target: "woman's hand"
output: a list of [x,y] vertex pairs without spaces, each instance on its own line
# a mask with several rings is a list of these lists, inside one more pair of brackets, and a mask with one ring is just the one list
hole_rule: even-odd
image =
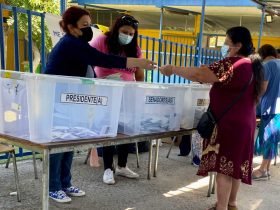
[[157,67],[156,63],[147,59],[141,58],[133,58],[129,57],[128,59],[127,57],[127,68],[138,67],[144,69],[150,70],[154,70],[156,67],[157,69]]
[[173,73],[172,68],[174,67],[170,64],[166,65],[165,65],[159,68],[160,72],[164,75],[167,76],[171,76]]

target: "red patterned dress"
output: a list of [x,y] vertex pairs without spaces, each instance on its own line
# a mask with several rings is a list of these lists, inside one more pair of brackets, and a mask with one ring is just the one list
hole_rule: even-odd
[[[252,82],[239,100],[222,118],[217,124],[212,135],[211,139],[204,139],[203,146],[203,150],[200,167],[199,167],[197,175],[206,176],[212,171],[227,175],[236,179],[241,179],[242,183],[251,184],[252,163],[253,155],[254,134],[256,123],[255,115],[254,87],[254,82]],[[247,58],[235,57],[229,57],[214,63],[209,66],[220,81],[215,83],[210,90],[210,107],[215,117],[219,117],[221,114],[237,95],[241,93],[242,89],[250,80],[253,73],[252,64],[251,60]]]

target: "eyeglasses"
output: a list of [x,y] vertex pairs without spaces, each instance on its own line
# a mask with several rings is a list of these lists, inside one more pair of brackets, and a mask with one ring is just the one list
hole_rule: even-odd
[[121,17],[121,19],[125,25],[129,25],[133,26],[137,28],[139,23],[137,20],[132,17],[128,16],[125,16],[125,15]]

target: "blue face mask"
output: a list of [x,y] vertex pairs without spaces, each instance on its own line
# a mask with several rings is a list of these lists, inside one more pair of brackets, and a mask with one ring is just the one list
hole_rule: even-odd
[[130,44],[133,38],[133,36],[127,35],[123,33],[120,32],[119,35],[118,39],[119,37],[119,42],[121,45],[125,45]]
[[221,48],[221,53],[223,58],[224,56],[224,58],[228,56],[229,52],[229,47],[230,49],[229,45],[224,44]]

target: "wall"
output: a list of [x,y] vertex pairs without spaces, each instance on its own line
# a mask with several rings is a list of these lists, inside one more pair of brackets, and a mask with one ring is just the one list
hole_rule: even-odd
[[[276,48],[280,48],[280,37],[272,37],[264,36],[263,38],[262,36],[261,43],[260,47],[261,46],[265,44],[270,44]],[[255,47],[256,49],[258,45],[258,38],[257,36],[253,36],[253,43]]]
[[[174,42],[190,45],[195,45],[196,43],[196,38],[195,34],[198,34],[195,32],[189,32],[175,31],[171,31],[163,30],[163,39],[168,40]],[[270,44],[277,48],[280,48],[280,35],[279,37],[275,37],[263,36],[261,40],[261,45],[266,44]],[[159,38],[159,30],[153,30],[139,29],[139,34],[152,37]],[[258,45],[258,36],[252,36],[254,46],[255,46],[256,49]]]
[[[6,69],[10,70],[14,70],[15,69],[14,60],[14,35],[13,31],[9,31],[8,34],[6,33],[7,45]],[[23,34],[19,34],[19,46],[20,64],[20,70],[23,70],[23,61],[25,60],[24,57],[24,36]]]

